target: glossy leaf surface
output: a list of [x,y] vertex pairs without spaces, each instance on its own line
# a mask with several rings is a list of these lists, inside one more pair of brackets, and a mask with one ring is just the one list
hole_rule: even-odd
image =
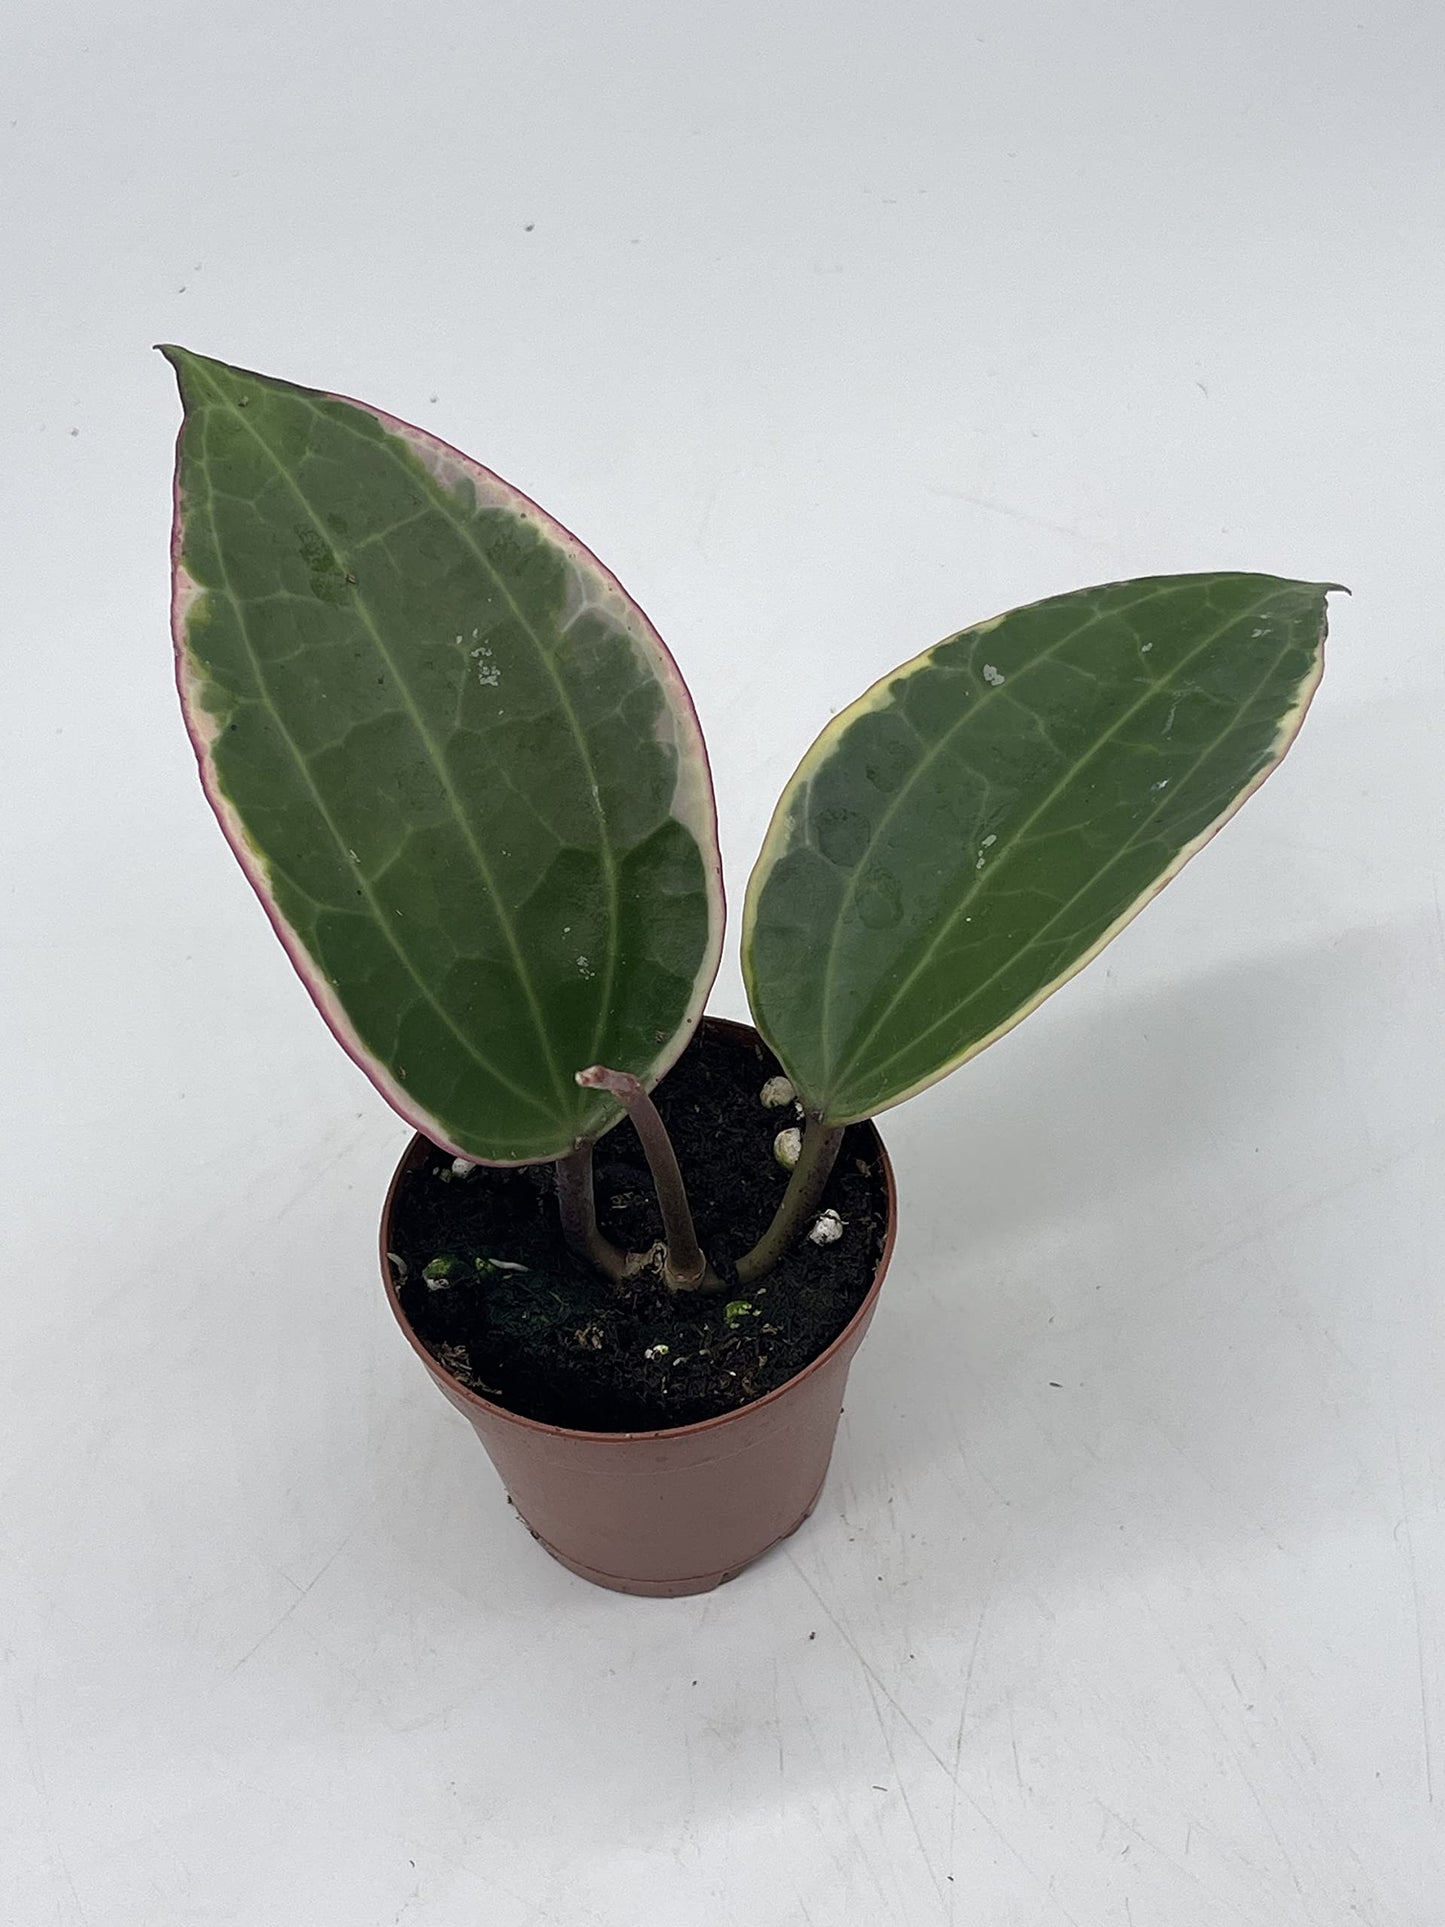
[[608,1094],[579,1089],[574,1073],[601,1059],[653,1083],[679,1054],[700,1015],[720,954],[722,907],[713,797],[698,722],[675,666],[643,615],[584,547],[522,495],[436,438],[369,408],[170,349],[186,412],[178,451],[173,616],[182,697],[209,799],[301,975],[340,1040],[399,1111],[440,1144],[475,1159],[514,1163],[556,1157],[621,1115]]
[[1026,607],[948,639],[878,684],[827,726],[783,794],[749,886],[744,922],[744,970],[755,1020],[813,1113],[834,1124],[876,1114],[937,1080],[1013,1026],[1115,935],[1264,779],[1290,744],[1321,674],[1327,587],[1250,574],[1162,577],[1093,588]]

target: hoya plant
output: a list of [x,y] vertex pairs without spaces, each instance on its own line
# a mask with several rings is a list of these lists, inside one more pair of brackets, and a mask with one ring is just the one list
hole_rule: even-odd
[[[580,543],[525,496],[444,442],[377,409],[168,348],[184,402],[175,491],[173,622],[181,696],[208,799],[312,998],[341,1043],[393,1107],[437,1146],[469,1164],[555,1163],[560,1228],[571,1248],[613,1279],[652,1265],[676,1292],[725,1284],[699,1245],[677,1161],[650,1097],[697,1027],[720,959],[724,911],[713,791],[699,722],[678,669],[641,609]],[[1101,950],[1268,776],[1293,740],[1321,674],[1328,585],[1237,572],[1151,577],[1060,595],[962,630],[887,675],[827,725],[783,790],[746,893],[743,971],[756,1028],[780,1061],[803,1123],[780,1137],[793,1171],[772,1225],[735,1268],[743,1284],[765,1275],[813,1220],[845,1129],[922,1091],[1009,1030]],[[660,1252],[625,1253],[601,1234],[592,1195],[592,1149],[628,1113],[654,1173],[665,1236]]]

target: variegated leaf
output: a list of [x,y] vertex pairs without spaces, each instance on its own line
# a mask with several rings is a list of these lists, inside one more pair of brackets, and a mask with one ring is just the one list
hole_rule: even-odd
[[743,962],[755,1020],[814,1115],[832,1124],[856,1120],[895,1105],[984,1049],[1091,959],[1166,883],[1277,765],[1296,733],[1321,674],[1327,586],[1240,573],[1126,581],[1053,598],[963,631],[888,676],[829,724],[784,790],[750,883],[744,917]]
[[398,1110],[437,1142],[473,1159],[515,1163],[556,1157],[617,1121],[612,1098],[577,1086],[574,1072],[601,1060],[653,1083],[677,1057],[698,1020],[720,955],[722,905],[713,795],[698,720],[676,668],[645,616],[580,543],[511,486],[434,437],[374,409],[168,348],[186,406],[177,467],[173,616],[180,686],[208,798],[297,968],[340,1041]]

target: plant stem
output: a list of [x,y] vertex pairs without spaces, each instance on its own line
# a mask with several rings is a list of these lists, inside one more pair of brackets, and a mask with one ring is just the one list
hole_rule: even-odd
[[740,1283],[749,1285],[772,1269],[794,1242],[819,1203],[837,1157],[844,1133],[843,1127],[826,1127],[810,1115],[806,1120],[801,1150],[783,1197],[769,1227],[752,1249],[739,1259],[736,1269]]
[[663,1281],[671,1291],[723,1289],[723,1281],[717,1278],[698,1244],[687,1193],[670,1138],[652,1100],[635,1076],[597,1065],[576,1074],[576,1082],[585,1088],[608,1090],[627,1111],[640,1140],[654,1180],[663,1226],[666,1249],[663,1266]]
[[604,1235],[597,1222],[593,1178],[593,1145],[589,1140],[556,1162],[556,1180],[559,1211],[565,1241],[574,1253],[593,1265],[614,1283],[620,1283],[627,1274],[627,1254]]

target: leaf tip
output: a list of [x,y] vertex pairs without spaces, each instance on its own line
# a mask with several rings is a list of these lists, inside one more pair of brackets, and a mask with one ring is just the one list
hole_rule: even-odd
[[194,392],[196,371],[204,362],[204,358],[177,344],[163,342],[155,344],[155,348],[169,364],[175,376],[183,404],[189,408]]

